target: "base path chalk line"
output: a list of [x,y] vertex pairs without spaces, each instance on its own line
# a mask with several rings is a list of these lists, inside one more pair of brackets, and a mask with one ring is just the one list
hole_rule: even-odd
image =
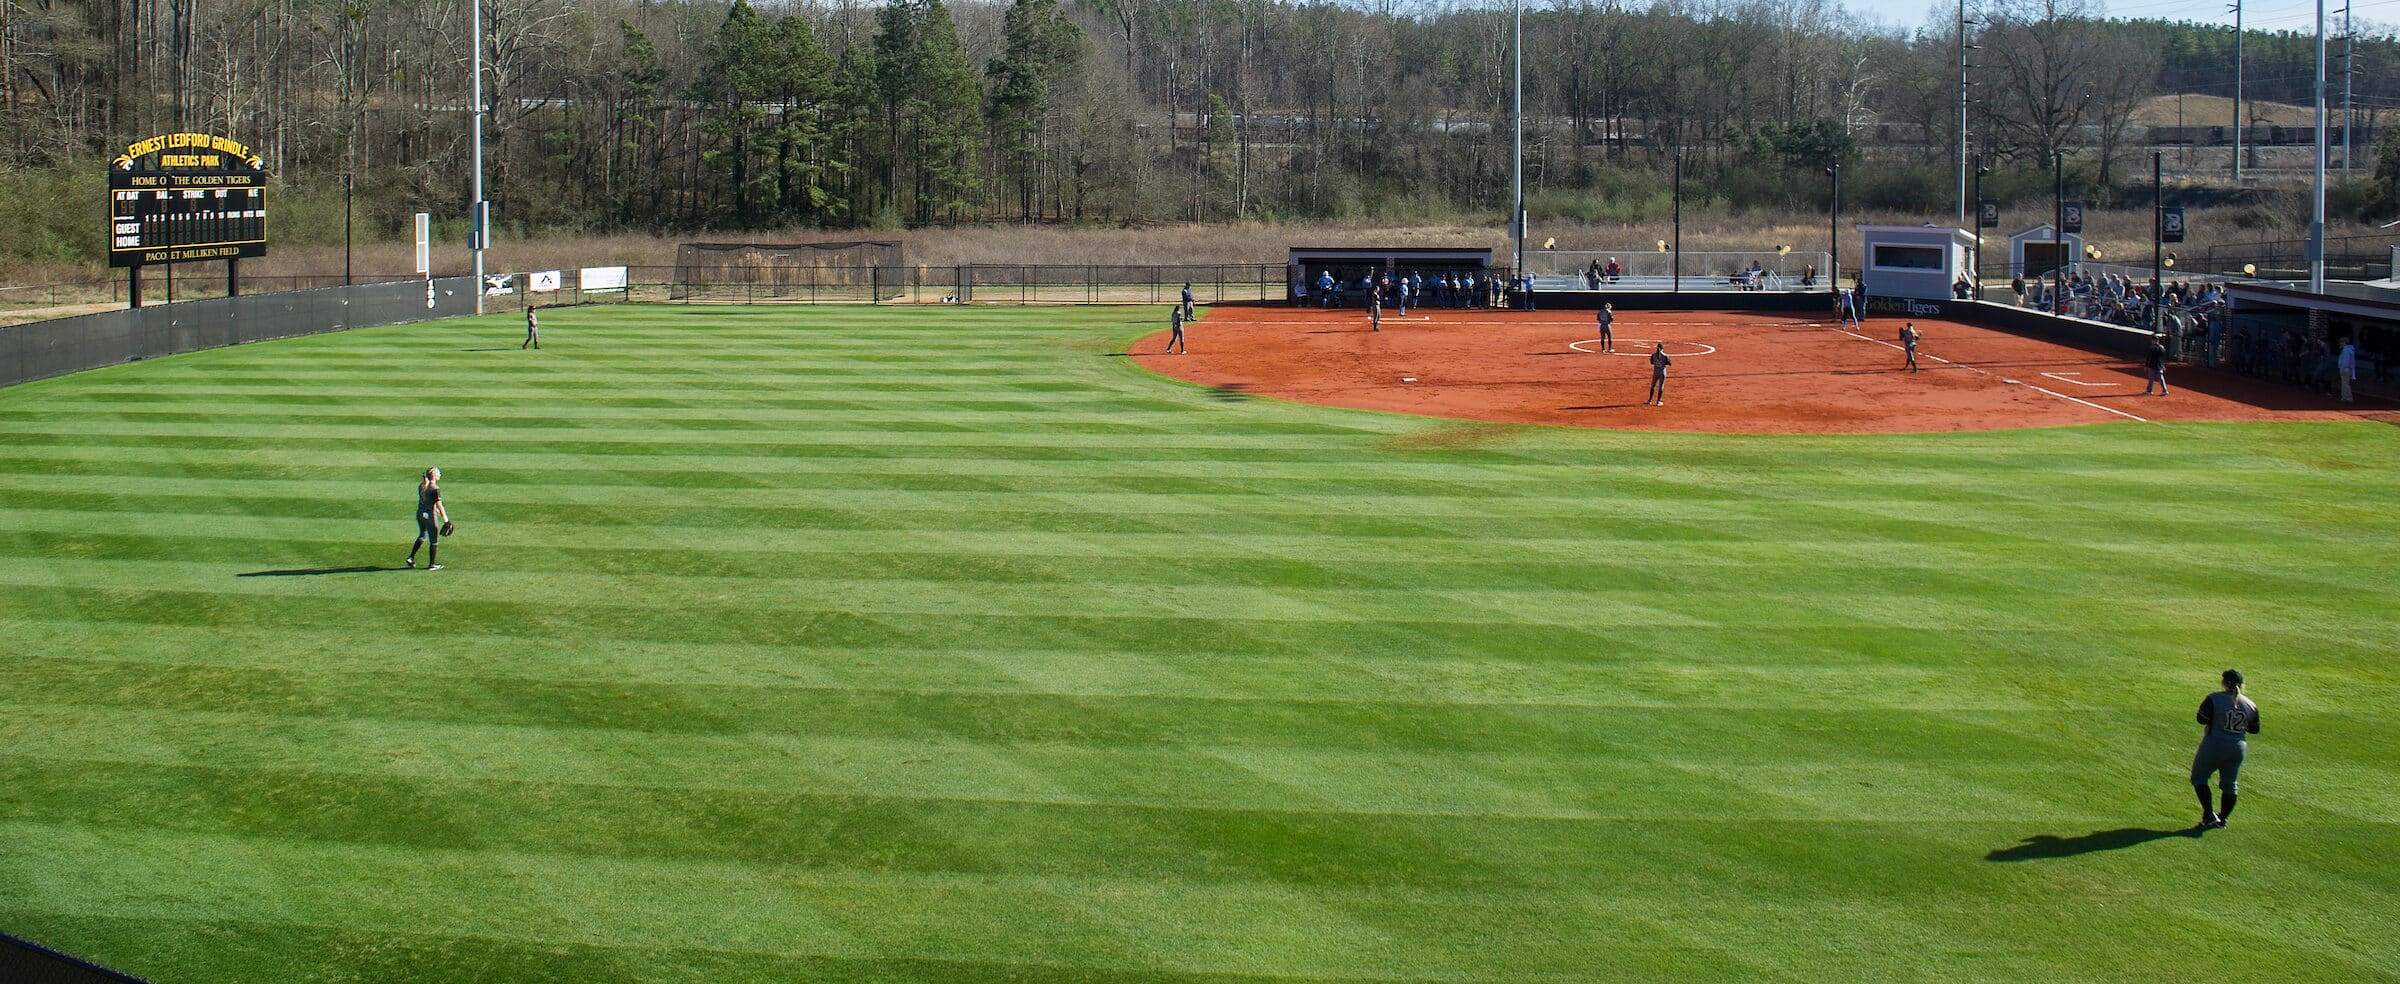
[[2073,384],[2092,387],[2102,387],[2111,386],[2117,384],[2106,382],[2094,382],[2082,380],[2074,377],[2080,376],[2080,372],[2058,373],[2044,371],[2040,375]]
[[[2144,417],[2011,378],[1997,375],[1972,365],[1928,355],[1927,358],[1983,375],[1990,376],[2006,384],[2024,386],[2031,390],[2140,422],[2150,422]],[[1904,350],[1902,345],[1838,327],[1833,330],[1855,338],[1897,350]]]
[[[1599,339],[1587,339],[1568,343],[1568,347],[1576,351],[1591,354],[1613,355],[1629,357],[1645,358],[1653,353],[1649,351],[1617,351],[1595,352],[1583,346],[1600,344]],[[1695,346],[1699,351],[1668,352],[1669,357],[1694,357],[1712,354],[1718,351],[1715,347],[1702,343],[1683,341],[1671,341],[1664,343],[1672,346]],[[1613,340],[1612,344],[1630,345],[1640,347],[1660,344],[1661,340],[1629,337]]]

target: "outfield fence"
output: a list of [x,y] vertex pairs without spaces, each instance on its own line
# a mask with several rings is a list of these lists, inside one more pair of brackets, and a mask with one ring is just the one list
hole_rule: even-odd
[[250,342],[356,328],[475,314],[473,277],[407,281],[237,296],[91,313],[0,328],[0,385],[8,385],[131,361]]
[[147,984],[141,978],[133,977],[4,933],[0,933],[0,980],[15,984]]

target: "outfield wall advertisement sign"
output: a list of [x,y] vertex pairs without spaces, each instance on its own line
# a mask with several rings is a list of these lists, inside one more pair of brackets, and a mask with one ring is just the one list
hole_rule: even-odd
[[245,145],[228,137],[180,131],[133,142],[112,163],[108,173],[111,268],[183,262],[229,260],[266,255],[265,173],[262,161]]
[[579,272],[579,290],[586,291],[625,290],[628,284],[628,268],[623,266],[612,267],[581,268]]
[[560,289],[561,272],[557,270],[532,272],[528,276],[528,293],[554,293]]

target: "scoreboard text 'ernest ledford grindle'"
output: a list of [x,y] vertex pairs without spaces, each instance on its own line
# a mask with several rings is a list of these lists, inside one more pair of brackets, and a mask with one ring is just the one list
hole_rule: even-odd
[[110,266],[117,267],[264,256],[266,238],[265,175],[262,162],[244,145],[229,138],[200,133],[179,132],[160,135],[132,144],[113,163],[109,174],[111,205]]

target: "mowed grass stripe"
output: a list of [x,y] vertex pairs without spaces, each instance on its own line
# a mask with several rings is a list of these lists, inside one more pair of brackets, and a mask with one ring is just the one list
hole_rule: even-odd
[[[2136,979],[2197,948],[2252,980],[2393,977],[2400,885],[2374,859],[2392,835],[2395,744],[2376,714],[2400,689],[2384,664],[2400,584],[2364,558],[2398,547],[2389,427],[2101,426],[2011,434],[1759,439],[1475,426],[1237,399],[1149,377],[1109,353],[1157,319],[1129,311],[560,309],[545,317],[546,352],[518,353],[513,316],[347,333],[166,359],[0,393],[0,626],[28,652],[0,670],[0,822],[24,849],[0,859],[0,914],[41,936],[170,980],[247,980],[261,959],[302,976],[461,980],[1043,980]],[[2237,828],[2202,840],[2121,836],[2185,820],[2189,706],[2217,667],[2250,668],[2271,713]],[[441,574],[373,572],[405,549],[410,476],[442,464],[465,526]],[[2303,916],[2226,919],[2190,887],[2219,873],[2235,852],[2260,909]]]

